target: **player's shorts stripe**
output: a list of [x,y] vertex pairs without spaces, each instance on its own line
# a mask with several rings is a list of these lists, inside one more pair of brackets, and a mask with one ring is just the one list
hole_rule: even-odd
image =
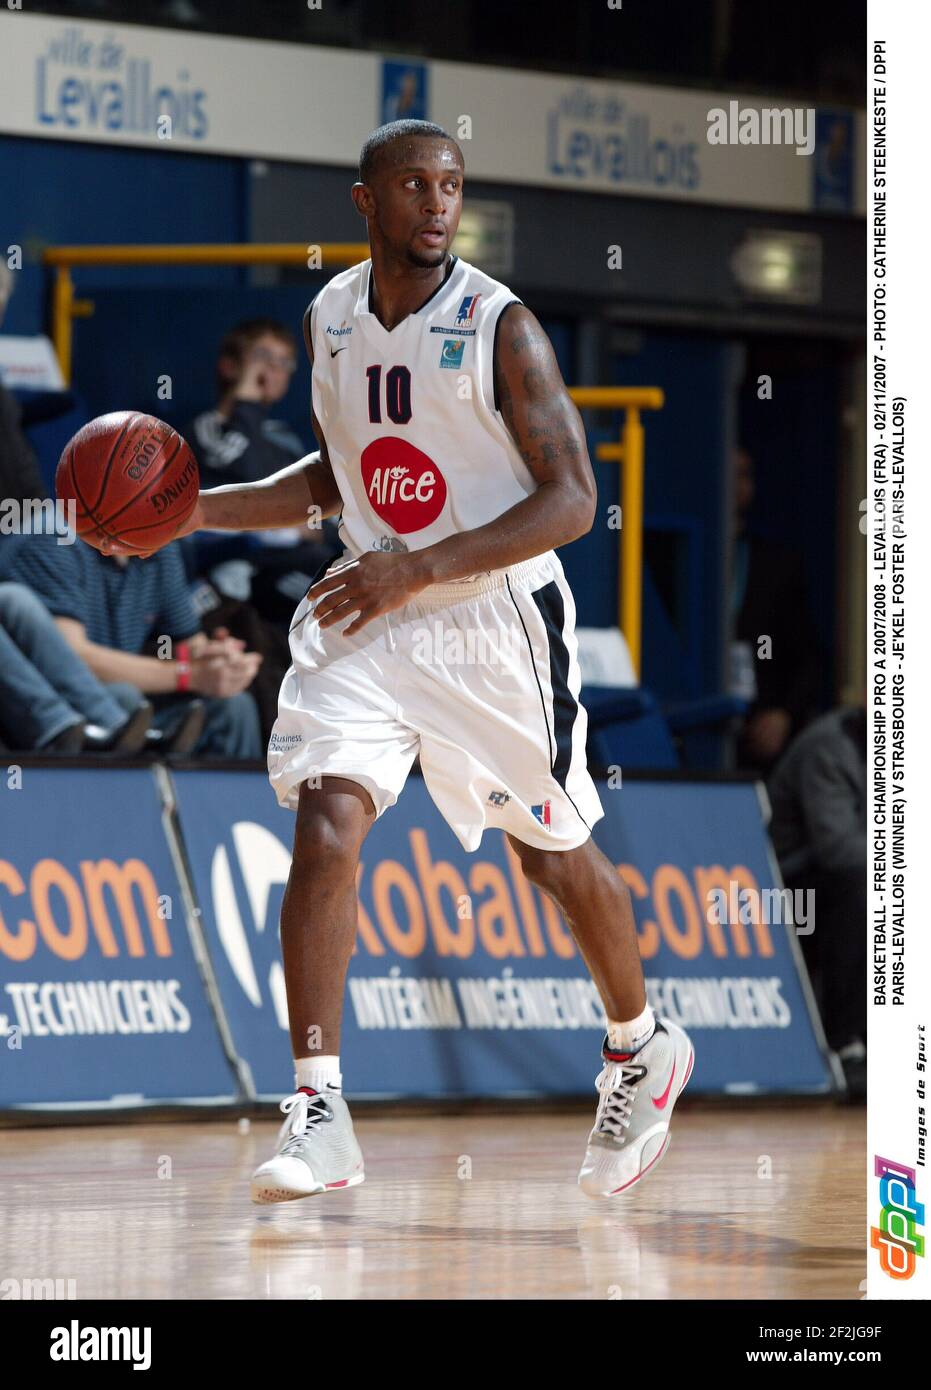
[[550,767],[553,763],[553,748],[548,717],[542,688],[537,671],[533,651],[533,647],[523,616],[517,603],[511,585],[510,580],[506,575],[506,582],[510,596],[518,615],[527,643],[531,666],[539,694],[547,738]]
[[555,778],[565,791],[573,750],[573,731],[580,707],[569,689],[568,680],[570,657],[563,638],[565,622],[565,605],[556,580],[533,593],[532,597],[546,628],[549,647],[551,684],[553,695],[553,732],[556,748],[552,771]]
[[[580,819],[590,832],[591,827],[567,789],[566,784],[572,756],[572,734],[579,707],[568,687],[569,654],[562,636],[565,619],[564,603],[556,581],[531,594],[544,623],[549,644],[551,681],[554,698],[554,733],[557,745],[554,755],[549,719],[534,656],[533,645],[509,580],[507,580],[508,589],[526,637],[531,664],[540,696],[548,742],[551,769]],[[557,767],[565,769],[557,776]]]

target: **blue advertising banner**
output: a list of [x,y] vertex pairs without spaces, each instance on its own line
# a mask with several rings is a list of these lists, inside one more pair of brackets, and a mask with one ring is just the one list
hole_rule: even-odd
[[10,765],[0,786],[0,1106],[55,1104],[77,1108],[86,1104],[233,1099],[237,1093],[195,960],[183,912],[181,893],[162,826],[160,805],[152,770],[49,769]]
[[[340,1056],[349,1095],[482,1096],[588,1094],[599,1067],[604,1020],[599,997],[563,920],[550,902],[528,884],[502,834],[489,832],[475,855],[466,854],[439,815],[420,779],[412,776],[399,803],[375,824],[362,849],[358,940],[349,973]],[[658,1011],[684,1024],[696,1045],[694,1092],[826,1092],[832,1082],[806,1002],[754,788],[748,784],[631,783],[601,792],[606,814],[595,835],[632,892],[650,1000]],[[291,1086],[292,1071],[277,926],[295,818],[278,807],[262,773],[184,771],[173,774],[181,824],[213,965],[234,1042],[262,1096],[279,1096]]]

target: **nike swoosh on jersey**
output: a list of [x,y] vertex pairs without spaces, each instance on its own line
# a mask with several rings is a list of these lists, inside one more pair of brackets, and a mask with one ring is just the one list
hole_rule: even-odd
[[349,344],[345,345],[345,346],[335,350],[331,349],[330,352],[331,358],[334,357],[343,351],[348,350]]

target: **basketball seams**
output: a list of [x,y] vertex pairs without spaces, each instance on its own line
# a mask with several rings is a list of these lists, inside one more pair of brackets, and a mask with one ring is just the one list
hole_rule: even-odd
[[117,453],[128,431],[139,419],[144,418],[136,413],[130,413],[114,443],[109,457],[103,471],[100,489],[97,499],[89,511],[93,514],[103,499],[110,472]]
[[177,446],[171,454],[165,461],[160,470],[149,479],[144,490],[136,494],[113,512],[102,518],[99,524],[107,526],[132,507],[149,497],[153,488],[165,474],[180,453],[182,448],[189,448],[183,438],[174,431],[177,442]]
[[[166,517],[156,521],[123,529],[115,539],[121,540],[132,534],[165,527]],[[182,525],[191,515],[195,509],[199,494],[195,493],[190,506],[186,512],[177,519],[177,526]]]
[[[95,505],[88,505],[80,470],[85,449],[91,458],[100,440],[74,438],[69,444],[60,467],[62,481],[60,493],[67,490],[81,509],[76,521],[77,534],[96,543],[106,541],[145,553],[147,533],[180,529],[196,509],[199,494],[195,458],[186,441],[172,426],[139,412],[129,412],[108,453]],[[129,464],[150,439],[158,439],[158,433],[165,434],[159,446],[170,451],[141,489],[100,518],[96,513],[107,500],[108,487],[125,497],[132,480],[126,475],[115,475],[113,470],[128,439],[136,451],[129,459]],[[129,526],[118,531],[115,522],[137,508],[145,516],[144,504],[160,485],[171,488],[173,484],[169,476],[174,471],[179,479],[192,463],[194,467],[193,489],[189,504],[180,512],[177,497],[160,519]],[[132,438],[134,434],[142,436],[138,443]]]
[[158,480],[178,455],[182,441],[178,435],[178,445],[165,461],[158,473],[153,476],[145,485],[144,490],[137,492],[127,501],[119,506],[114,512],[110,513],[101,519],[101,524],[108,525],[127,510],[148,496],[151,488]]
[[79,486],[74,465],[74,447],[73,442],[69,447],[67,456],[65,473],[66,477],[70,476],[71,490],[76,501],[78,501],[87,517],[91,516],[90,510]]

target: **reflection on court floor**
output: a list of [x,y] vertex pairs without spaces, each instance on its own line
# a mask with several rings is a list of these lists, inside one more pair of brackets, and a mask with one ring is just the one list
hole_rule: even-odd
[[366,1183],[353,1190],[267,1208],[253,1207],[248,1198],[250,1172],[272,1149],[275,1126],[262,1120],[240,1134],[236,1121],[4,1131],[0,1164],[0,1268],[16,1279],[72,1280],[75,1298],[459,1299],[860,1298],[865,1269],[865,1111],[816,1106],[715,1108],[694,1105],[677,1110],[669,1153],[654,1175],[627,1198],[599,1205],[574,1185],[591,1119],[587,1112],[387,1116],[356,1109],[356,1130],[366,1156]]

